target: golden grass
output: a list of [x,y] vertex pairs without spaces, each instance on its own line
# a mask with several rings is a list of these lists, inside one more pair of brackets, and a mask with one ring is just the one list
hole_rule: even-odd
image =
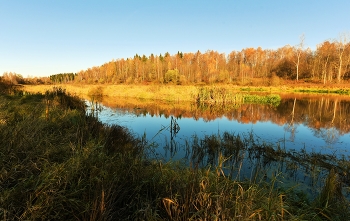
[[[198,88],[201,86],[191,85],[125,85],[90,85],[68,84],[61,84],[57,85],[24,85],[23,90],[33,93],[44,93],[48,90],[52,90],[52,88],[57,87],[64,89],[71,94],[79,96],[87,96],[91,90],[94,90],[95,88],[102,87],[105,96],[114,97],[138,98],[145,99],[163,100],[174,101],[192,101],[195,94],[198,93]],[[223,88],[229,91],[240,91],[241,89],[247,87],[240,87],[233,85],[226,84],[228,85],[216,85],[211,87]],[[265,91],[270,91],[270,88],[266,87],[251,87],[252,91],[260,91],[253,88],[261,88]]]
[[91,87],[90,86],[78,85],[63,84],[61,85],[23,85],[23,90],[32,93],[40,93],[44,94],[47,91],[49,91],[53,90],[54,87],[59,87],[63,89],[64,89],[71,94],[73,94],[79,96],[87,95],[89,90]]
[[196,86],[178,86],[156,85],[79,85],[63,84],[61,85],[25,85],[23,90],[33,93],[44,93],[48,90],[52,90],[53,87],[60,87],[65,90],[72,95],[76,95],[80,97],[87,97],[90,91],[98,87],[102,87],[104,96],[113,97],[135,98],[156,100],[179,101],[188,101],[193,100],[192,95],[196,93]]
[[[23,85],[23,90],[33,93],[44,93],[49,90],[51,90],[55,87],[59,87],[66,90],[70,94],[84,98],[88,98],[89,92],[93,91],[102,87],[104,96],[113,97],[136,98],[141,99],[160,100],[173,102],[190,101],[194,101],[194,96],[198,94],[198,89],[202,86],[190,85],[113,85],[91,85],[69,84],[61,84],[57,85]],[[327,89],[331,92],[342,89],[344,85],[337,87],[334,86],[330,87],[323,87],[319,85],[308,85],[298,84],[269,87],[265,86],[240,86],[229,84],[222,84],[218,85],[205,86],[207,87],[220,88],[227,92],[256,92],[275,93],[284,94],[297,93],[301,94],[301,90],[315,91],[316,94],[318,90]]]

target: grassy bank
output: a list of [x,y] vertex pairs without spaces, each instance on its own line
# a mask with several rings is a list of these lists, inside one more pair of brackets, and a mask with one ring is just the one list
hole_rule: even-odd
[[[277,176],[270,180],[247,180],[229,179],[223,171],[221,162],[227,160],[217,156],[218,164],[201,167],[194,165],[188,166],[180,162],[164,162],[160,160],[152,160],[147,154],[151,149],[143,138],[137,138],[125,128],[118,126],[106,126],[90,116],[86,116],[83,102],[76,97],[67,95],[64,90],[58,89],[42,94],[28,94],[18,93],[0,95],[0,219],[8,220],[183,220],[343,220],[349,216],[348,202],[343,199],[331,197],[339,189],[333,186],[337,183],[337,176],[331,173],[325,185],[329,191],[324,192],[325,197],[320,197],[313,201],[309,201],[293,191],[276,188],[275,183],[279,181]],[[239,137],[233,137],[226,141],[233,147],[238,147],[243,144]],[[192,143],[195,145],[205,143],[209,146],[222,142],[208,142],[204,140]]]
[[[250,102],[257,103],[270,103],[271,100],[273,104],[278,103],[277,95],[273,95],[270,97],[264,98],[260,98],[256,95],[252,96],[245,92],[244,88],[233,87],[228,85],[206,87],[200,86],[177,86],[155,85],[76,85],[60,85],[59,87],[72,94],[87,99],[96,96],[101,96],[111,98],[116,98],[120,97],[125,98],[134,98],[148,100],[156,100],[168,102],[187,102],[210,103],[215,103],[222,104]],[[58,86],[50,85],[24,85],[22,90],[32,93],[44,93],[49,90]]]
[[201,88],[208,89],[212,89],[217,92],[226,92],[224,93],[231,96],[234,94],[257,93],[274,94],[281,94],[290,93],[301,94],[305,93],[312,94],[323,94],[346,95],[350,95],[350,89],[344,86],[340,88],[334,87],[324,87],[309,85],[295,85],[288,87],[287,85],[275,87],[239,86],[226,84],[222,85],[205,86],[187,85],[112,85],[108,84],[94,85],[63,84],[61,85],[23,85],[23,90],[35,93],[39,92],[42,93],[53,88],[58,86],[65,89],[69,93],[85,98],[87,98],[91,91],[98,91],[105,96],[112,97],[137,98],[141,99],[160,100],[174,102],[189,101],[193,101],[200,92]]

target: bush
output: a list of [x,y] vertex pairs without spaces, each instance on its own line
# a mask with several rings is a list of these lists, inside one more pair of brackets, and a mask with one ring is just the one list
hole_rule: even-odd
[[280,79],[276,74],[274,71],[271,75],[270,80],[269,86],[279,86],[281,84],[281,80]]
[[167,83],[172,83],[177,84],[179,79],[179,73],[177,69],[173,69],[175,70],[169,70],[165,73],[164,82]]

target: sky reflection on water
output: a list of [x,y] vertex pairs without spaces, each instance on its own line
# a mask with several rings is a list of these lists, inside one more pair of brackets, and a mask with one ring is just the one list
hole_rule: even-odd
[[[287,124],[282,125],[278,125],[269,121],[250,123],[241,123],[236,120],[230,120],[225,117],[221,117],[207,122],[202,117],[197,120],[193,118],[177,118],[176,121],[181,128],[174,138],[175,142],[182,144],[192,136],[196,135],[201,138],[205,135],[219,134],[226,131],[231,133],[238,134],[247,135],[251,133],[261,142],[271,143],[275,145],[279,145],[283,148],[299,150],[305,148],[308,152],[311,151],[324,154],[334,154],[339,155],[348,154],[347,149],[350,144],[350,134],[348,133],[341,135],[333,128],[316,130],[300,123],[294,125],[294,134],[287,130]],[[120,108],[115,108],[103,107],[103,110],[98,114],[101,121],[108,124],[117,124],[128,128],[137,135],[141,137],[145,134],[147,139],[151,142],[156,142],[161,146],[165,146],[164,141],[170,141],[170,132],[169,127],[172,118],[161,115],[139,114],[133,113]],[[326,139],[325,133],[329,133],[329,137],[334,139]],[[333,141],[328,143],[327,140]],[[318,135],[323,134],[323,136]]]
[[[292,100],[277,108],[264,108],[257,106],[244,107],[240,110],[234,110],[218,117],[192,117],[186,112],[186,117],[176,117],[170,112],[158,109],[158,113],[146,108],[136,108],[132,106],[116,107],[112,108],[104,106],[98,114],[100,121],[107,124],[124,126],[140,137],[145,135],[149,145],[157,147],[148,153],[150,157],[165,160],[182,160],[187,163],[195,162],[194,153],[195,147],[190,145],[195,135],[201,140],[204,136],[221,135],[225,132],[247,138],[253,135],[254,140],[260,144],[267,143],[273,145],[275,150],[278,146],[282,149],[286,148],[287,152],[296,153],[297,160],[287,157],[279,161],[271,159],[266,164],[262,153],[253,153],[251,159],[248,152],[239,152],[245,157],[235,163],[232,163],[235,158],[231,157],[225,167],[225,173],[232,174],[240,180],[252,179],[252,175],[256,173],[269,179],[279,173],[280,185],[286,188],[292,188],[296,190],[301,190],[311,198],[316,197],[322,188],[323,182],[328,173],[327,169],[306,160],[297,153],[320,154],[327,154],[348,159],[349,155],[347,150],[350,145],[350,138],[349,125],[346,124],[347,108],[340,110],[335,109],[331,102],[328,107],[316,112],[311,107],[309,112],[304,108],[294,109],[302,111],[291,114],[291,104],[299,103]],[[171,134],[170,124],[176,122],[180,128],[177,134]],[[331,121],[343,123],[329,127]],[[205,166],[210,156],[204,157],[203,166]],[[243,163],[238,168],[237,162]],[[254,118],[247,117],[247,113]],[[257,116],[264,116],[258,120]],[[314,126],[314,122],[321,127]],[[319,115],[325,116],[322,120]],[[200,146],[199,149],[205,148],[205,146]],[[250,115],[254,112],[258,115]],[[190,142],[188,147],[186,142]],[[166,115],[160,113],[168,113]]]

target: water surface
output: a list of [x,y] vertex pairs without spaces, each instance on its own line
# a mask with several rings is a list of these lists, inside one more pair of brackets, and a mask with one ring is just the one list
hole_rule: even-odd
[[[218,137],[223,138],[225,132],[242,138],[247,145],[242,149],[234,147],[226,158],[224,166],[225,173],[236,179],[242,180],[247,179],[253,182],[258,179],[271,179],[278,175],[282,188],[292,188],[301,190],[310,197],[315,197],[319,194],[324,184],[325,179],[331,168],[336,168],[346,187],[350,182],[348,175],[349,171],[338,167],[339,159],[343,159],[346,165],[349,161],[350,133],[350,100],[349,96],[301,95],[293,94],[281,95],[282,99],[278,106],[253,104],[231,105],[199,104],[191,103],[169,103],[130,99],[106,99],[101,102],[102,108],[98,111],[94,112],[102,122],[112,125],[117,124],[126,127],[140,137],[145,137],[150,146],[154,147],[151,157],[167,161],[168,159],[181,160],[190,164],[201,162],[201,166],[219,164],[220,151],[226,151],[219,147],[214,151],[207,145]],[[274,149],[272,155],[267,153],[269,149],[259,149],[270,146]],[[292,154],[277,155],[279,150]],[[204,139],[197,144],[196,138]]]
[[[256,138],[264,142],[280,145],[285,148],[298,150],[303,149],[324,154],[334,154],[338,156],[348,155],[348,147],[350,147],[350,125],[348,121],[350,117],[350,100],[348,96],[296,95],[282,95],[282,102],[276,107],[267,105],[251,104],[244,104],[239,106],[205,105],[169,103],[124,99],[112,100],[107,98],[102,102],[103,108],[97,115],[102,122],[109,124],[116,124],[127,127],[139,136],[145,135],[148,141],[156,142],[160,147],[167,145],[165,141],[172,140],[179,144],[194,135],[201,137],[205,135],[219,134],[225,131],[237,134],[253,133]],[[172,134],[170,128],[172,119],[180,126],[176,134]]]

